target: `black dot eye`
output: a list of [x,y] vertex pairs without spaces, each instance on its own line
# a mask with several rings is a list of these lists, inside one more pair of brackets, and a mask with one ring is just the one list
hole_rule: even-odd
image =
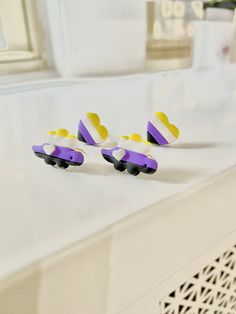
[[74,159],[73,158],[73,156],[70,156],[70,160]]

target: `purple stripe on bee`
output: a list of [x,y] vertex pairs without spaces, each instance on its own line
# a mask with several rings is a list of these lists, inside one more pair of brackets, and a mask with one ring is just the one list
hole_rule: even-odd
[[[158,167],[156,160],[150,158],[143,154],[128,150],[126,150],[126,155],[121,159],[122,161],[129,162],[142,167],[150,168],[156,170]],[[101,150],[102,154],[109,156],[113,158],[114,158],[113,153],[116,149],[117,150],[121,149],[121,147],[115,147],[112,149],[103,149]]]
[[44,148],[45,145],[51,145],[46,143],[45,144],[38,146],[33,146],[32,149],[35,153],[38,153],[54,157],[59,158],[64,160],[81,164],[84,162],[84,157],[82,153],[69,148],[55,145],[56,149],[49,155],[45,153]]
[[79,123],[79,131],[85,140],[87,144],[92,145],[96,145],[96,143],[93,139],[85,126],[81,120]]
[[159,145],[164,145],[169,144],[168,142],[163,136],[151,122],[148,122],[148,126],[147,128],[148,134],[149,132]]

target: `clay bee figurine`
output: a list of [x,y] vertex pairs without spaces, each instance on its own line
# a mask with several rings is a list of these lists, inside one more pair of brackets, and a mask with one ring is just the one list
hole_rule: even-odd
[[96,113],[87,112],[81,119],[80,119],[78,127],[78,140],[85,143],[89,145],[93,145],[95,146],[100,144],[107,140],[109,135],[107,130],[105,126],[101,125],[100,118]]
[[168,117],[162,112],[156,112],[156,113],[152,115],[152,116],[148,122],[147,127],[147,140],[153,144],[160,145],[166,145],[174,143],[178,138],[179,136],[179,132],[178,128],[174,125],[170,123]]
[[34,145],[32,149],[35,155],[40,158],[44,159],[45,163],[54,166],[56,165],[61,168],[67,168],[70,166],[80,166],[84,163],[84,158],[83,151],[75,147],[77,141],[77,137],[73,135],[69,134],[69,132],[65,129],[59,129],[56,131],[52,131],[48,132],[48,138],[47,142],[43,144],[38,146]]

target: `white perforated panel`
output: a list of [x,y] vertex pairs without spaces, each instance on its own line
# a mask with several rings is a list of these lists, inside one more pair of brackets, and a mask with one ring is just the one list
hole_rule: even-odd
[[191,278],[169,294],[169,295],[160,302],[161,310],[161,314],[236,314],[236,245],[225,252],[219,257]]

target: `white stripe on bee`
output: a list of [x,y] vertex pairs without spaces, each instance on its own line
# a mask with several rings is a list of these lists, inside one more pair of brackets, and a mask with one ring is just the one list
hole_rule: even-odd
[[146,154],[147,153],[151,150],[151,145],[146,144],[142,142],[137,142],[129,139],[125,139],[121,138],[120,140],[119,138],[118,146],[123,148],[126,149],[140,153]]
[[68,147],[68,148],[72,148],[76,145],[77,141],[77,140],[78,139],[69,137],[66,137],[62,138],[61,142],[61,146]]
[[81,119],[81,120],[89,133],[93,139],[96,143],[100,143],[103,142],[103,139],[98,132],[96,128],[88,117],[87,115],[85,116]]

